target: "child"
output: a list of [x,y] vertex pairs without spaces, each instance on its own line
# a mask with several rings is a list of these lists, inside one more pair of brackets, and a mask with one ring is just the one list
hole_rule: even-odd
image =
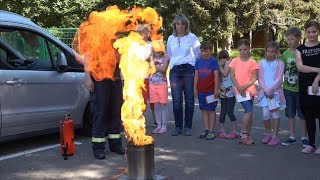
[[164,45],[162,41],[155,41],[152,43],[153,53],[153,60],[155,64],[156,69],[156,73],[152,75],[152,76],[149,80],[149,93],[150,103],[154,104],[154,111],[155,117],[157,124],[157,128],[152,131],[152,133],[156,134],[157,133],[161,134],[166,132],[167,131],[166,122],[167,124],[168,112],[167,104],[168,100],[168,88],[166,75],[166,71],[168,67],[169,61],[168,57],[166,56],[165,55],[165,49]]
[[[141,35],[143,42],[144,40],[147,44],[146,46],[145,44],[145,49],[148,53],[149,57],[148,56],[147,61],[151,62],[152,50],[152,45],[151,41],[149,41],[151,33],[151,29],[150,25],[146,24],[140,24],[137,28],[137,32]],[[147,106],[147,102],[149,98],[149,77],[146,77],[144,80],[144,89],[142,89],[142,93],[144,100],[145,105]],[[150,107],[155,127],[156,125],[157,127],[156,119],[155,121],[154,105],[152,102],[151,104],[149,99]],[[146,112],[146,109],[145,110]]]
[[[285,108],[285,98],[283,92],[282,86],[284,70],[284,63],[278,59],[280,52],[278,43],[274,41],[268,43],[266,47],[265,52],[266,59],[262,59],[259,63],[259,76],[258,81],[261,88],[259,92],[258,97],[259,106],[262,108],[264,124],[266,130],[266,134],[261,141],[264,144],[274,146],[279,144],[278,134],[280,123],[280,108]],[[273,122],[271,126],[271,118]]]
[[[317,154],[320,154],[320,147],[315,152],[315,148],[316,118],[320,119],[320,95],[315,96],[314,94],[318,93],[320,74],[320,44],[318,39],[320,28],[318,21],[307,21],[304,27],[305,29],[306,42],[298,47],[296,51],[296,63],[299,73],[299,105],[304,117],[305,117],[308,134],[309,141],[309,145],[305,147],[302,151],[302,153],[306,153],[308,154],[314,152]],[[308,88],[309,87],[311,92],[308,92]]]
[[[235,93],[232,81],[229,74],[230,70],[229,63],[230,63],[230,59],[228,51],[224,50],[223,50],[219,52],[218,56],[221,81],[220,86],[221,111],[220,114],[219,120],[220,124],[220,131],[218,132],[218,136],[222,138],[233,139],[238,138],[236,118],[234,114],[235,100]],[[230,119],[232,123],[232,131],[230,134],[226,134],[226,133],[224,129],[224,125],[226,116],[227,114]]]
[[298,71],[295,62],[296,59],[295,54],[296,49],[299,45],[301,38],[301,30],[296,27],[291,27],[286,32],[286,37],[287,43],[289,48],[282,54],[282,59],[285,65],[284,81],[283,83],[284,93],[286,101],[286,106],[285,113],[288,120],[289,130],[290,136],[281,144],[285,146],[297,143],[296,142],[295,135],[295,117],[297,112],[301,122],[301,131],[302,135],[301,139],[303,147],[306,147],[309,143],[307,137],[306,122],[299,107],[299,103],[298,94],[299,90],[298,79]]
[[229,65],[230,69],[230,75],[235,88],[237,101],[241,103],[245,111],[245,113],[242,119],[243,124],[240,136],[241,138],[241,143],[245,145],[253,145],[256,143],[251,139],[250,134],[252,123],[252,116],[254,96],[256,92],[256,88],[255,88],[254,84],[257,79],[258,73],[258,64],[254,60],[250,58],[250,42],[245,39],[241,39],[238,44],[238,50],[240,53],[239,57],[233,59]]
[[209,140],[213,140],[215,138],[214,127],[215,129],[216,114],[215,109],[217,104],[217,100],[219,97],[219,68],[217,60],[211,56],[213,47],[211,43],[207,41],[201,43],[200,49],[201,51],[201,57],[196,61],[195,66],[194,89],[194,93],[195,97],[198,97],[199,101],[199,107],[202,113],[202,118],[204,125],[205,131],[198,138]]

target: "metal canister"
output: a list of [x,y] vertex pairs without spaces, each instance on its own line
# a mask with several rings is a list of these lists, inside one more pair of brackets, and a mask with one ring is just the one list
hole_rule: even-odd
[[154,144],[143,145],[141,146],[137,146],[130,142],[127,145],[127,151],[128,171],[128,179],[131,180],[153,180],[157,178],[155,178],[154,165]]

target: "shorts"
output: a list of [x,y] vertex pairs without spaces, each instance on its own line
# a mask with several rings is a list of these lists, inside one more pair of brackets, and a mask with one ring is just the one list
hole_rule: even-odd
[[263,120],[270,120],[271,118],[274,119],[279,119],[280,117],[280,112],[279,110],[275,111],[271,111],[270,112],[269,107],[264,107],[262,108],[263,112]]
[[212,92],[208,93],[198,93],[199,106],[200,110],[202,110],[215,111],[216,109],[216,108],[218,101],[207,104],[209,103],[206,103],[206,97],[210,95],[214,95],[213,94]]
[[156,103],[167,104],[168,102],[168,88],[167,84],[150,84],[149,87],[149,99],[150,103]]
[[298,117],[301,119],[303,119],[303,115],[299,107],[299,94],[296,92],[292,92],[285,89],[284,90],[284,94],[286,101],[286,103],[285,114],[287,118],[295,118],[296,114],[298,114]]
[[253,96],[251,100],[249,100],[240,102],[243,107],[245,111],[245,113],[253,112],[253,104],[254,98]]

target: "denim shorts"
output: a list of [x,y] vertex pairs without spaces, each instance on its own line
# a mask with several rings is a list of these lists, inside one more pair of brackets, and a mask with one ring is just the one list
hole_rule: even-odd
[[208,104],[206,101],[206,97],[213,94],[214,93],[198,93],[199,105],[200,110],[202,110],[215,111],[216,109],[216,108],[218,101],[211,103]]
[[253,112],[253,104],[254,98],[253,98],[250,100],[240,102],[243,107],[245,111],[245,113]]
[[299,107],[299,94],[296,92],[292,92],[285,89],[284,90],[284,95],[286,100],[286,104],[285,113],[287,118],[295,118],[295,117],[297,113],[299,118],[303,118],[303,115]]

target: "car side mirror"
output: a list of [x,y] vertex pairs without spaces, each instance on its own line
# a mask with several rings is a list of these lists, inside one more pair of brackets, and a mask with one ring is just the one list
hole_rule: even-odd
[[58,52],[57,55],[57,68],[58,72],[64,72],[66,71],[68,66],[67,63],[66,57],[64,53],[60,52]]

